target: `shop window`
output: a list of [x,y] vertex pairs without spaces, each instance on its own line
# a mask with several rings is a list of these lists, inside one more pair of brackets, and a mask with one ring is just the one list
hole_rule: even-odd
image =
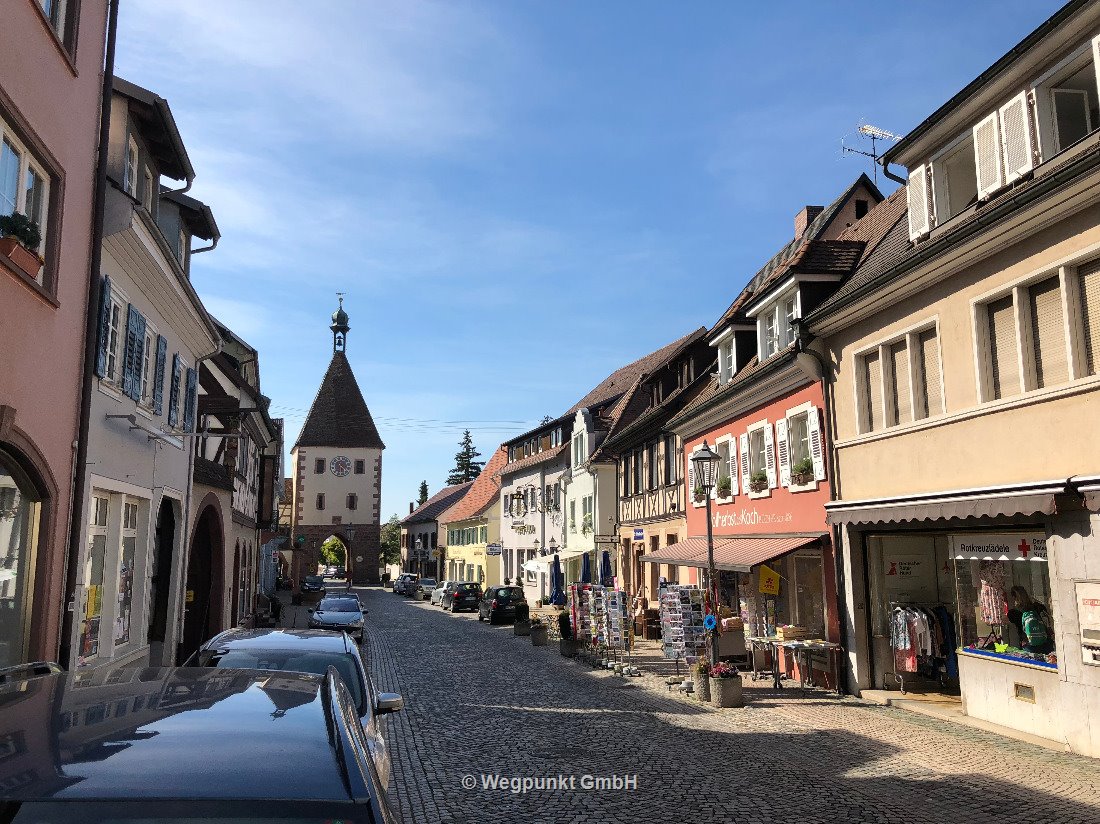
[[109,513],[109,498],[105,495],[93,495],[92,501],[87,553],[83,571],[84,604],[82,609],[77,666],[85,665],[99,654],[100,632],[103,603],[104,572],[107,546],[107,528]]
[[0,668],[26,661],[25,638],[32,607],[31,579],[35,553],[34,548],[39,536],[41,513],[39,497],[14,460],[0,450],[0,597],[4,610],[4,618],[0,623]]
[[114,628],[114,645],[119,646],[129,643],[135,579],[134,568],[136,558],[138,517],[138,506],[136,502],[127,501],[123,503],[122,522],[122,544],[118,572],[118,588],[117,593],[118,605]]

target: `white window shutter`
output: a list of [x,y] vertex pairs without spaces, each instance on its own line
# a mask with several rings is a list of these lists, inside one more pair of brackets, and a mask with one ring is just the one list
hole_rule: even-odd
[[732,495],[736,496],[738,485],[737,483],[739,459],[738,440],[732,437],[729,442],[729,448],[728,471],[731,482]]
[[695,475],[695,471],[693,463],[689,459],[688,464],[688,499],[694,501],[694,495],[696,486]]
[[764,427],[765,457],[765,465],[768,484],[769,488],[776,488],[777,484],[776,459],[774,438],[771,423],[766,423]]
[[1032,117],[1029,105],[1028,94],[1025,90],[1000,109],[1000,128],[1004,159],[1005,185],[1009,184],[1031,171],[1034,166]]
[[741,476],[741,488],[743,494],[747,494],[751,491],[749,487],[750,475],[749,456],[748,437],[747,433],[742,433],[739,438],[740,448]]
[[823,439],[819,408],[813,407],[808,416],[808,430],[810,453],[813,464],[815,480],[820,481],[825,480],[825,465]]
[[789,487],[791,482],[791,472],[789,451],[787,418],[781,418],[776,421],[776,435],[779,469],[779,484],[784,487]]
[[994,112],[973,127],[973,135],[978,195],[979,199],[984,199],[1003,186],[1002,154],[1001,150],[999,120],[998,113]]
[[915,240],[928,233],[931,227],[930,201],[928,187],[928,166],[923,164],[910,171],[908,179],[907,190],[910,239]]

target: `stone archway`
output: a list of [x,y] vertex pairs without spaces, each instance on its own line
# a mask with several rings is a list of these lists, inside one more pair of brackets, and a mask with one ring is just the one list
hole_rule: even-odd
[[184,626],[176,662],[182,663],[215,633],[221,630],[225,599],[224,586],[224,531],[218,498],[212,492],[199,504],[199,513],[190,543],[184,597]]

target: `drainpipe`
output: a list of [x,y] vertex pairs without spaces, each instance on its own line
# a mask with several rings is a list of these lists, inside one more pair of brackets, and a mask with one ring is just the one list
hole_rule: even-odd
[[98,333],[99,307],[101,296],[100,268],[106,193],[111,103],[113,92],[114,66],[119,0],[109,0],[101,101],[100,121],[93,209],[88,290],[84,336],[84,356],[78,429],[74,459],[74,478],[70,508],[69,539],[64,560],[65,584],[58,656],[63,666],[68,667],[72,658],[79,556],[84,514],[84,500],[87,483],[86,471],[93,377]]
[[883,158],[880,158],[880,164],[886,177],[902,185],[907,185],[907,180],[904,179],[890,172],[889,167],[890,163]]
[[[848,652],[846,626],[848,615],[845,595],[845,577],[842,549],[842,535],[840,525],[833,525],[831,529],[834,554],[834,572],[837,595],[837,614],[840,633],[839,642],[843,659],[847,660]],[[815,338],[799,322],[798,337],[798,349],[800,354],[806,354],[816,359],[821,371],[820,379],[823,397],[825,424],[829,427],[830,433],[834,431],[831,386],[831,381],[826,381],[826,376],[831,374],[823,357],[808,347]],[[830,500],[837,500],[839,495],[836,470],[836,455],[833,437],[828,437]],[[848,681],[848,666],[844,664],[838,668],[845,693],[850,691]]]

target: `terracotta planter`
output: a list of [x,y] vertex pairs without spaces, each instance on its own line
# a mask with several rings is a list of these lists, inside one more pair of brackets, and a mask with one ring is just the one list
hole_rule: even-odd
[[710,703],[712,694],[711,691],[711,683],[712,679],[706,674],[700,673],[693,673],[694,693],[699,700]]
[[514,636],[529,636],[531,632],[531,626],[529,621],[516,620],[513,626]]
[[733,678],[721,678],[711,679],[711,688],[712,704],[717,707],[740,707],[744,706],[742,690],[742,680],[740,676]]
[[36,253],[24,246],[13,236],[0,237],[0,252],[7,257],[19,269],[32,278],[37,278],[41,268],[42,262]]
[[548,645],[548,628],[544,625],[542,626],[531,626],[529,631],[531,640],[533,646],[544,646]]

